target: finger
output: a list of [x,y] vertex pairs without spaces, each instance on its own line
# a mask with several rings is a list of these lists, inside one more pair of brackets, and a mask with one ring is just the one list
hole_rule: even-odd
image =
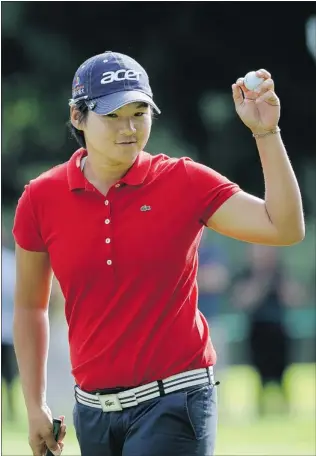
[[44,436],[45,442],[48,449],[55,455],[59,455],[60,453],[60,448],[54,437],[53,433],[52,432]]
[[241,77],[237,79],[236,84],[242,91],[243,95],[244,93],[245,98],[254,99],[257,97],[257,93],[248,89],[247,88],[244,84],[244,79],[245,78]]
[[55,455],[53,456],[61,456],[63,448],[63,442],[62,444],[58,444],[58,450],[56,451],[51,452]]
[[65,416],[62,415],[58,417],[61,421],[61,425],[58,437],[58,443],[59,443],[65,438],[66,434],[66,430],[67,426],[64,424]]
[[242,77],[238,78],[236,81],[236,85],[245,92],[245,91],[249,90],[245,87],[244,82],[244,78]]
[[61,425],[61,426],[58,438],[58,442],[60,442],[65,438],[66,434],[66,425]]
[[36,451],[32,450],[32,452],[33,456],[45,456],[46,452],[46,446],[41,450],[34,450]]
[[261,95],[262,94],[268,91],[274,91],[274,81],[270,78],[266,80],[255,90],[255,91]]
[[259,77],[264,77],[262,78],[267,79],[271,78],[271,74],[266,70],[265,69],[261,69],[257,71],[256,70],[256,75]]
[[256,98],[256,103],[266,102],[267,103],[271,105],[278,106],[280,105],[279,99],[273,91],[268,91]]
[[30,443],[30,445],[32,452],[33,456],[41,456],[45,455],[46,450],[46,446],[44,442],[42,443]]
[[239,85],[233,83],[232,88],[233,99],[236,107],[240,106],[243,102],[244,98],[242,92],[242,90]]
[[[53,450],[47,447],[50,452],[55,456],[61,456],[62,452],[62,447],[60,446],[64,444],[63,443],[61,444],[57,444],[57,449]],[[46,456],[46,453],[45,454]]]

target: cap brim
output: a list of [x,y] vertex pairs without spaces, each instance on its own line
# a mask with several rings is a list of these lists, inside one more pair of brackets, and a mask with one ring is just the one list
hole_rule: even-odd
[[161,112],[150,96],[144,93],[139,91],[130,91],[126,91],[118,92],[102,97],[97,98],[92,101],[96,104],[92,110],[92,111],[100,115],[105,115],[109,114],[125,105],[136,102],[142,102],[147,103],[154,108],[159,115]]

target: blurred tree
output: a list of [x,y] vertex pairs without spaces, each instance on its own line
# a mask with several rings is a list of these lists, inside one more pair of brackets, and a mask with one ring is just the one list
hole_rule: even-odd
[[[14,203],[24,183],[42,170],[67,159],[76,147],[64,127],[68,116],[67,101],[71,94],[71,84],[74,72],[80,63],[91,55],[111,49],[131,55],[140,61],[149,72],[156,99],[164,114],[158,122],[163,152],[174,156],[173,146],[183,147],[183,155],[193,152],[196,159],[217,169],[240,183],[244,188],[257,194],[262,194],[262,181],[259,161],[251,137],[234,112],[230,92],[231,83],[252,68],[266,67],[274,76],[282,105],[281,127],[292,160],[301,180],[305,182],[304,170],[310,167],[315,155],[314,131],[311,127],[316,121],[316,65],[306,46],[305,30],[306,22],[316,9],[312,2],[288,3],[286,17],[283,9],[271,8],[262,4],[257,11],[249,10],[246,4],[238,2],[220,3],[186,2],[2,2],[3,140],[3,203]],[[169,149],[164,140],[173,135]]]

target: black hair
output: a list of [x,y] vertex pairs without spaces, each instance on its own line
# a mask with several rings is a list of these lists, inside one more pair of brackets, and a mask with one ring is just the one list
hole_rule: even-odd
[[[71,135],[77,142],[82,148],[86,148],[86,143],[84,133],[83,131],[78,129],[74,127],[70,120],[67,123],[67,125]],[[79,113],[79,115],[78,119],[79,123],[84,123],[86,122],[89,110],[85,100],[81,100],[77,102],[73,104],[72,104]],[[153,121],[155,117],[155,113],[154,110],[151,105],[150,108],[151,114]],[[145,108],[149,105],[147,103],[143,103]]]
[[[78,129],[72,125],[70,119],[67,123],[68,128],[72,137],[76,140],[80,147],[86,148],[86,143],[84,133],[83,131]],[[83,100],[79,101],[73,105],[78,112],[79,110],[79,114],[78,121],[83,124],[86,120],[89,112],[86,102]]]

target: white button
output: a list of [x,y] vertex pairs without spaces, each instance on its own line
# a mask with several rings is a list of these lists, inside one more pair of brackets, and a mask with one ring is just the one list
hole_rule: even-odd
[[112,265],[112,261],[111,260],[107,260],[107,265]]
[[118,188],[120,187],[120,184],[116,184],[115,187]]
[[105,221],[105,224],[109,224],[110,222],[109,218],[108,220],[107,218]]
[[111,242],[110,238],[108,238],[104,241],[108,244]]
[[107,205],[109,204],[109,201],[107,200],[105,200],[104,204]]

